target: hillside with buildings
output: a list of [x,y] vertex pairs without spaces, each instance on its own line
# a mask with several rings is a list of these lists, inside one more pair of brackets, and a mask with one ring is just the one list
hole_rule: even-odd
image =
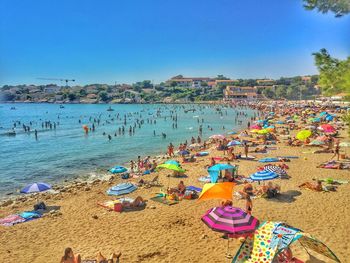
[[41,85],[18,85],[14,86],[6,85],[1,88],[0,101],[4,102],[49,103],[86,103],[90,104],[97,103],[168,103],[172,102],[183,103],[197,101],[209,101],[224,100],[226,101],[240,99],[252,100],[261,99],[310,99],[320,94],[319,88],[317,84],[318,76],[300,76],[289,78],[281,78],[276,80],[270,79],[230,79],[220,74],[216,78],[204,77],[186,77],[179,75],[173,77],[166,81],[158,84],[154,84],[148,80],[131,84],[120,84],[116,85],[100,84],[93,84],[82,86],[59,86],[55,84]]

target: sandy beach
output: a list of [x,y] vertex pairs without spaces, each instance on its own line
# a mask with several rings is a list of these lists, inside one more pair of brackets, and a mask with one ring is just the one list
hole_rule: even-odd
[[[94,259],[99,250],[106,256],[113,252],[122,252],[121,262],[232,262],[224,257],[228,242],[221,238],[219,233],[211,231],[200,219],[207,210],[219,204],[219,200],[200,201],[194,200],[184,200],[174,206],[168,206],[149,200],[146,209],[139,211],[117,213],[98,206],[97,202],[115,199],[104,192],[110,187],[123,180],[116,175],[108,180],[96,180],[91,183],[75,183],[54,194],[42,193],[40,199],[50,206],[60,210],[56,213],[47,215],[40,219],[10,227],[0,227],[1,241],[0,253],[4,262],[59,262],[65,247],[72,247],[75,253],[80,253],[83,259]],[[348,170],[334,170],[315,168],[318,164],[328,160],[332,154],[320,154],[302,153],[309,151],[312,147],[288,147],[280,143],[277,149],[266,154],[256,154],[257,157],[291,155],[300,156],[288,163],[290,180],[275,180],[282,188],[282,195],[278,200],[261,198],[254,199],[253,215],[261,220],[282,221],[310,233],[329,246],[342,262],[348,262],[350,253],[350,238],[347,232],[347,224],[350,219],[348,204],[350,197],[350,184],[339,185],[337,192],[322,193],[297,189],[300,183],[317,178],[329,178],[347,180],[349,175]],[[188,185],[202,187],[203,183],[198,182],[198,176],[208,175],[204,165],[209,164],[210,157],[200,157],[196,163],[186,163],[182,165],[186,170],[187,178],[180,179],[165,176],[170,173],[165,170],[157,172],[164,189],[170,185],[174,187],[181,179]],[[0,217],[20,211],[31,210],[36,198],[27,197],[21,200],[1,208]],[[249,175],[255,172],[261,162],[240,160],[231,163],[239,165],[239,175]],[[307,262],[332,262],[319,255],[311,260],[301,246],[296,246],[293,253]],[[131,197],[141,196],[148,199],[161,189],[154,187],[149,189],[141,188],[130,194]],[[234,255],[241,244],[238,240],[233,239],[230,243],[230,253]],[[245,201],[234,199],[234,206],[244,208]],[[210,150],[210,156],[223,156],[213,148]],[[155,176],[155,173],[142,177],[149,180]],[[239,191],[243,185],[237,185],[234,190]],[[136,178],[128,180],[136,182]]]

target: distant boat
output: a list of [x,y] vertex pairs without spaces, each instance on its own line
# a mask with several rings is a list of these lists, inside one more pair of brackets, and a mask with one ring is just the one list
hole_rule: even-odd
[[115,110],[111,108],[111,106],[106,110],[109,111],[113,111]]
[[61,110],[62,108],[66,108],[62,105],[60,105]]

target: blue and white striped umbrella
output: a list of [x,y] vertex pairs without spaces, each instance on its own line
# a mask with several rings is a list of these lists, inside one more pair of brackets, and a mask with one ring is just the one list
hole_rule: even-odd
[[110,188],[107,192],[108,195],[121,195],[130,193],[136,190],[137,188],[137,186],[129,182],[125,182],[127,183],[121,183],[117,185]]
[[268,171],[264,170],[263,171],[259,171],[251,175],[250,174],[250,178],[254,181],[260,181],[271,180],[277,178],[279,175],[273,172]]
[[230,141],[227,145],[227,147],[235,146],[243,144],[239,141],[235,140],[232,141]]
[[20,192],[23,193],[32,193],[45,191],[51,189],[51,185],[47,184],[48,183],[37,182],[39,183],[35,183],[29,184],[23,188]]

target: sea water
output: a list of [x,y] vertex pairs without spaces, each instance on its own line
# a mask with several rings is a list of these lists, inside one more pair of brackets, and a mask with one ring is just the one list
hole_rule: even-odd
[[[56,104],[0,104],[0,196],[10,192],[16,192],[28,183],[40,181],[50,183],[60,182],[81,176],[97,175],[116,165],[122,165],[128,163],[131,159],[136,160],[138,155],[142,156],[164,154],[170,141],[175,145],[188,140],[189,144],[192,136],[197,137],[199,133],[199,124],[203,127],[202,139],[214,134],[222,134],[245,127],[247,122],[254,114],[253,110],[209,105],[167,105],[131,104],[125,105],[89,104],[67,104],[62,107]],[[94,118],[100,118],[100,124],[95,123],[96,128],[95,132],[84,133],[83,125],[91,126]],[[141,120],[141,118],[145,121],[141,128],[136,126],[134,136],[129,136],[129,125],[133,126],[137,119]],[[46,121],[56,122],[56,129],[42,128],[42,123]],[[118,128],[124,126],[124,114],[131,114],[126,118],[125,135],[118,135]],[[15,125],[16,136],[10,136],[6,135],[16,121],[21,121],[20,125]],[[177,128],[173,128],[172,114],[177,116]],[[237,115],[237,111],[247,113],[247,119]],[[24,132],[23,124],[32,128],[30,132]],[[235,124],[235,118],[244,122],[240,125]],[[35,128],[39,132],[36,140],[34,132]],[[110,107],[115,111],[106,111]],[[166,138],[163,138],[162,133],[166,133]],[[119,112],[120,119],[115,118]],[[113,138],[109,141],[108,134]],[[147,119],[153,120],[148,124]],[[156,125],[152,122],[156,119]]]

